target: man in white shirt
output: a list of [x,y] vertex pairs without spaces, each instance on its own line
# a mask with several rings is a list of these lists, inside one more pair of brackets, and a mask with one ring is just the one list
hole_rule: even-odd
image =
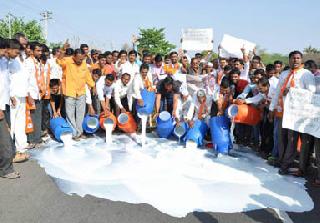
[[204,121],[207,125],[209,122],[212,104],[212,98],[206,95],[205,90],[203,89],[199,89],[193,97],[194,111],[192,120],[188,122],[190,128],[192,128],[194,124],[194,121],[199,120]]
[[[133,77],[133,80],[131,88],[130,93],[133,98],[137,100],[137,103],[141,106],[143,106],[143,100],[141,94],[141,90],[145,89],[146,88],[153,87],[152,80],[152,76],[150,76],[149,70],[149,66],[146,64],[142,64],[140,68],[140,73]],[[149,84],[151,86],[146,86]]]
[[127,73],[124,73],[121,75],[121,79],[119,79],[115,82],[114,87],[114,98],[116,106],[116,110],[117,116],[120,112],[123,113],[129,111],[132,106],[129,106],[129,101],[131,100],[128,100],[130,87],[131,87],[131,75]]
[[249,83],[250,81],[249,75],[250,65],[248,53],[244,50],[246,49],[241,49],[241,50],[243,54],[243,59],[236,59],[234,62],[234,68],[235,68],[239,69],[241,73],[240,75],[240,79],[247,80]]
[[9,86],[10,100],[10,110],[11,132],[11,138],[15,139],[15,143],[17,154],[17,159],[20,161],[28,159],[28,155],[26,153],[26,148],[28,147],[27,138],[25,131],[26,121],[26,98],[28,94],[28,86],[29,76],[24,66],[19,57],[20,43],[16,40],[9,40],[10,49],[8,51],[8,55],[10,59],[8,63],[8,69],[10,82]]
[[47,92],[40,92],[40,86],[44,83],[46,78],[43,74],[43,70],[44,68],[40,62],[40,58],[42,53],[42,49],[41,44],[37,42],[32,42],[34,43],[30,43],[30,47],[32,55],[24,61],[25,67],[29,77],[28,90],[28,101],[29,105],[35,105],[35,109],[31,111],[31,116],[33,124],[34,130],[32,133],[28,134],[28,139],[31,148],[39,147],[42,141],[41,138],[41,134],[42,106],[43,108],[42,96]]
[[61,53],[60,50],[60,48],[53,48],[52,51],[52,58],[48,59],[48,63],[50,64],[50,79],[59,79],[61,82],[62,76],[62,69],[60,65],[58,64],[57,63],[57,58],[59,58]]
[[[270,113],[269,117],[272,121],[274,116],[274,112],[277,108],[278,112],[283,112],[283,103],[279,104],[279,100],[285,100],[284,98],[289,91],[290,87],[305,89],[315,93],[316,89],[314,76],[311,72],[303,68],[302,61],[302,53],[298,51],[294,51],[289,54],[289,61],[290,69],[282,72],[279,78],[279,82],[276,89],[274,96],[269,107]],[[281,167],[278,174],[288,174],[290,165],[293,163],[296,156],[296,151],[298,138],[300,135],[302,143],[301,144],[302,146],[300,154],[300,170],[294,174],[298,176],[302,176],[306,170],[306,161],[308,156],[309,150],[310,145],[309,144],[310,138],[308,134],[302,133],[297,132],[289,129],[282,129],[283,135],[287,135],[288,144],[286,148],[281,144],[279,147],[279,159]]]
[[[0,177],[7,178],[11,179],[18,178],[20,175],[14,171],[12,163],[14,156],[15,158],[14,151],[14,146],[10,134],[8,130],[8,126],[5,119],[5,112],[8,99],[8,93],[6,93],[7,89],[8,89],[8,85],[6,85],[5,81],[1,81],[0,82]],[[4,60],[5,56],[7,53],[9,47],[8,40],[0,38],[0,76],[1,80],[5,77],[2,75],[8,75],[8,64],[7,66],[8,59]]]
[[103,113],[104,111],[106,115],[115,109],[111,106],[110,101],[114,91],[114,77],[112,74],[108,74],[108,75],[100,77],[96,85],[98,97],[100,101]]
[[120,74],[126,73],[130,74],[133,79],[135,75],[139,74],[139,65],[136,63],[137,53],[135,50],[133,50],[128,53],[128,61],[127,61],[123,64],[121,64],[120,69],[119,75],[118,77],[122,75]]
[[139,119],[137,115],[136,106],[136,105],[143,106],[144,102],[142,96],[141,97],[141,92],[143,89],[147,89],[148,91],[152,91],[155,89],[152,83],[152,76],[150,72],[149,73],[149,68],[148,64],[142,64],[140,67],[140,73],[131,78],[133,79],[132,82],[131,86],[129,90],[129,109],[132,111],[133,115],[137,122]]
[[3,91],[1,97],[0,103],[4,106],[3,110],[5,117],[5,118],[10,128],[10,105],[9,107],[10,101],[10,96],[9,87],[10,82],[8,70],[8,63],[7,52],[9,49],[8,41],[9,40],[0,38],[0,77],[1,83],[4,86]]
[[152,75],[152,81],[154,85],[157,85],[158,82],[163,79],[168,75],[164,74],[163,65],[163,60],[161,55],[159,54],[158,53],[155,57],[155,63],[150,66],[150,71]]
[[191,96],[188,92],[187,87],[186,85],[182,85],[180,88],[181,95],[180,96],[178,100],[177,106],[176,117],[176,121],[178,126],[180,122],[184,122],[189,123],[193,118],[195,108],[193,100]]

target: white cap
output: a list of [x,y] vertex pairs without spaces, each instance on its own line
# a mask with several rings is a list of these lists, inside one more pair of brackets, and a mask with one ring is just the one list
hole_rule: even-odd
[[209,62],[208,61],[208,65],[207,63],[208,67],[213,67],[213,63]]

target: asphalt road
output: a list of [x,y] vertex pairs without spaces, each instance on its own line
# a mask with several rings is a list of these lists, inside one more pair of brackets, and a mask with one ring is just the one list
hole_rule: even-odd
[[160,223],[224,223],[249,223],[253,222],[270,223],[286,222],[309,223],[320,223],[320,188],[314,188],[307,182],[308,191],[315,203],[315,207],[313,211],[305,213],[288,213],[290,219],[283,221],[273,209],[267,209],[257,210],[248,212],[228,214],[222,213],[205,213],[197,212],[189,213],[185,218],[175,218],[162,213],[148,204],[130,204],[122,202],[118,202],[87,196],[83,198],[76,195],[70,196],[65,194],[58,189],[54,182],[35,161],[32,160],[25,163],[15,165],[16,170],[22,174],[22,178],[15,180],[8,180],[0,178],[0,223],[74,223]]

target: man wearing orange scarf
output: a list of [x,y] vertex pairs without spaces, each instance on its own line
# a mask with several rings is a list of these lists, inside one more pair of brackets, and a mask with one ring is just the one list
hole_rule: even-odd
[[33,132],[28,135],[28,140],[30,144],[30,148],[34,148],[39,146],[42,141],[41,138],[42,112],[43,102],[42,100],[46,94],[48,89],[45,83],[46,78],[44,74],[44,66],[40,63],[40,59],[42,52],[42,48],[41,44],[37,42],[32,42],[34,43],[30,43],[30,48],[33,54],[25,60],[25,65],[27,72],[29,76],[28,93],[29,93],[27,102],[31,107],[35,107],[35,109],[30,111],[31,113],[31,117],[33,124]]
[[[297,51],[294,51],[289,54],[289,60],[290,70],[287,70],[281,73],[277,87],[273,98],[269,108],[270,112],[270,119],[273,120],[273,116],[282,117],[283,112],[283,104],[285,97],[289,91],[290,88],[297,88],[309,90],[314,93],[316,89],[314,78],[311,72],[303,68],[302,59],[303,56],[301,52]],[[298,137],[300,136],[302,141],[302,146],[300,156],[300,170],[293,175],[301,176],[305,173],[306,165],[306,161],[308,157],[309,147],[310,135],[304,133],[300,133],[289,129],[282,129],[282,135],[284,136],[280,141],[284,142],[279,145],[279,160],[281,167],[278,174],[289,174],[289,168],[293,163],[296,156],[296,153]],[[287,146],[283,145],[287,139]],[[282,124],[282,118],[281,119],[281,126]]]

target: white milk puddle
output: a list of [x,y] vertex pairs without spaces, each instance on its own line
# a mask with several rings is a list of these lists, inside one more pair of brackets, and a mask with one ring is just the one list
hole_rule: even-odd
[[195,149],[192,144],[188,149],[181,147],[177,142],[164,139],[153,138],[148,134],[148,142],[143,148],[132,140],[128,135],[113,135],[113,143],[108,145],[100,138],[90,138],[67,147],[63,147],[58,143],[50,142],[47,148],[35,154],[36,159],[49,175],[55,178],[60,189],[67,194],[75,193],[83,197],[87,194],[116,201],[122,201],[130,203],[148,203],[162,212],[178,217],[182,217],[193,211],[203,211],[231,213],[264,208],[274,208],[282,211],[301,212],[308,211],[314,208],[313,202],[305,190],[305,180],[291,177],[284,177],[277,174],[277,169],[269,166],[261,159],[247,150],[235,151],[236,158],[225,156],[213,158],[205,150]]

